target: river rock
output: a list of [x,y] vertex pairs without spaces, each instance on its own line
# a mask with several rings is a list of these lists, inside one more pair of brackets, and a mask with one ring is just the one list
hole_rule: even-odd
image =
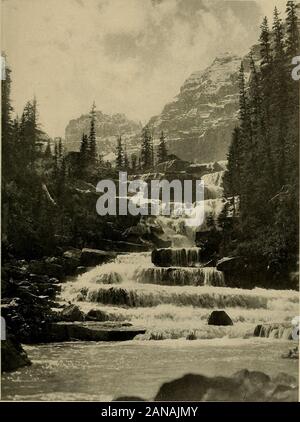
[[299,359],[299,350],[297,345],[296,347],[289,349],[288,353],[282,355],[282,358],[293,359]]
[[91,309],[86,315],[86,320],[91,321],[106,321],[109,319],[106,313],[101,310],[97,309]]
[[238,393],[239,383],[229,378],[221,377],[210,378],[202,375],[191,374],[187,374],[180,378],[163,384],[160,388],[155,398],[155,401],[206,401],[206,395],[209,394],[208,399],[222,400],[222,399],[226,401],[231,400],[235,401],[239,397]]
[[77,305],[72,304],[68,306],[61,311],[60,316],[62,320],[71,322],[78,321],[84,321],[85,317],[84,318],[84,313],[81,311]]
[[16,340],[13,336],[9,336],[6,340],[1,340],[1,372],[12,371],[24,366],[32,364],[31,363],[26,353],[20,344]]
[[231,319],[227,313],[223,310],[218,311],[216,310],[211,313],[208,319],[208,325],[215,325],[224,326],[233,325],[233,323]]
[[112,259],[116,258],[116,253],[114,252],[100,250],[96,249],[85,248],[82,250],[81,261],[81,265],[86,266],[93,266],[105,263]]
[[[243,401],[253,402],[278,401],[294,402],[298,401],[297,380],[288,376],[287,374],[281,375],[277,378],[271,379],[266,373],[244,369],[228,377],[219,376],[213,377],[207,377],[202,375],[188,374],[178,379],[163,384],[160,388],[154,401],[236,401],[238,402]],[[284,378],[284,383],[281,382],[282,378]]]

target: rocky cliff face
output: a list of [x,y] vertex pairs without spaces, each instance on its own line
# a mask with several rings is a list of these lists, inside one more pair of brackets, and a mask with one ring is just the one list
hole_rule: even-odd
[[[96,111],[96,130],[98,151],[107,159],[111,160],[114,158],[114,154],[116,147],[116,142],[117,136],[122,135],[122,139],[130,144],[134,143],[134,139],[141,130],[141,126],[135,122],[127,119],[124,114],[119,114],[109,115],[105,114],[100,111]],[[89,115],[85,114],[78,118],[70,121],[67,126],[65,132],[65,146],[68,151],[79,151],[82,133],[89,133],[90,122]]]
[[[238,120],[238,106],[239,84],[238,80],[239,70],[242,58],[227,53],[221,57],[216,58],[210,66],[203,71],[193,73],[184,83],[177,97],[170,103],[166,105],[160,115],[152,118],[149,123],[155,130],[156,135],[162,130],[167,134],[169,152],[176,154],[179,158],[191,161],[201,162],[225,159],[231,139],[231,133]],[[246,70],[249,70],[247,64],[246,59]]]

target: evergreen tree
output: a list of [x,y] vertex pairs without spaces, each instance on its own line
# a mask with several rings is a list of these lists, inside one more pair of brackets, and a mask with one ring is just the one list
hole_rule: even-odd
[[300,39],[298,24],[298,20],[295,2],[290,0],[287,2],[286,11],[287,15],[286,22],[286,51],[289,58],[296,56],[299,52],[299,37]]
[[286,92],[287,88],[286,80],[287,80],[283,32],[283,25],[276,6],[274,10],[273,35],[273,45],[274,43],[273,54],[272,81],[271,108],[271,113],[273,117],[271,122],[272,130],[270,134],[273,141],[273,160],[275,168],[275,172],[277,189],[279,191],[286,181],[286,142],[287,120],[286,112],[287,102]]
[[116,157],[116,167],[119,171],[120,170],[123,168],[124,162],[124,153],[123,149],[121,136],[120,135],[117,139]]
[[96,131],[95,127],[96,121],[96,114],[95,110],[96,106],[94,101],[90,114],[90,124],[89,145],[89,157],[91,165],[95,165],[97,160],[97,152],[96,135]]
[[232,141],[229,147],[229,151],[227,157],[228,162],[226,171],[223,178],[224,193],[227,198],[236,196],[240,195],[241,189],[240,182],[241,184],[241,167],[242,163],[241,158],[240,133],[240,130],[237,126],[233,132],[232,137]]
[[152,149],[151,142],[152,144],[150,131],[148,126],[145,126],[142,131],[142,138],[141,159],[141,166],[143,170],[147,170],[151,168],[152,162]]
[[161,163],[167,160],[168,154],[166,146],[165,137],[164,133],[162,130],[159,142],[157,158],[158,159],[158,163]]
[[130,168],[130,165],[127,153],[126,144],[125,142],[124,153],[124,167],[127,172]]
[[264,17],[261,27],[260,41],[260,45],[261,65],[262,67],[271,63],[272,59],[271,49],[270,32],[267,17]]
[[88,137],[87,135],[83,133],[82,136],[80,146],[80,156],[82,161],[86,164],[86,161],[88,157]]
[[38,128],[37,117],[37,106],[35,98],[32,102],[28,101],[25,105],[21,120],[20,129],[20,150],[22,158],[24,169],[28,166],[32,169],[36,158],[37,158],[37,146],[39,139],[40,132]]
[[80,146],[80,153],[79,172],[80,176],[84,178],[86,176],[89,156],[89,152],[88,137],[87,135],[83,133],[82,136]]
[[11,103],[10,95],[11,89],[11,72],[10,68],[6,65],[5,72],[6,77],[1,81],[1,108],[2,106],[1,115],[1,135],[2,151],[2,155],[3,177],[6,178],[11,176],[11,173],[14,166],[13,159],[14,147],[13,143],[12,128],[12,121],[11,114],[13,110]]

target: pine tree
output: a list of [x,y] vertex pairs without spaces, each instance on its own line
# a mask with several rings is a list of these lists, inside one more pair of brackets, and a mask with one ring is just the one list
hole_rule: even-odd
[[287,103],[287,116],[289,120],[289,124],[287,128],[287,143],[286,147],[287,161],[286,171],[287,181],[298,190],[299,183],[295,184],[294,182],[299,180],[299,100],[299,82],[295,81],[291,78],[291,74],[293,66],[292,63],[292,57],[296,56],[299,52],[299,38],[300,36],[298,26],[298,20],[296,6],[293,1],[289,0],[287,3],[286,14],[287,12],[286,23],[286,52],[287,74],[287,91],[289,99]]
[[145,126],[142,131],[142,138],[141,159],[141,166],[143,170],[149,170],[152,164],[152,155],[151,140],[151,136],[150,131],[148,126]]
[[270,36],[270,31],[269,29],[267,17],[264,17],[261,27],[260,42],[261,67],[262,66],[268,65],[271,63],[272,59],[271,47]]
[[12,121],[11,114],[13,110],[11,103],[10,95],[11,89],[11,70],[7,65],[5,69],[6,75],[5,79],[1,81],[1,101],[2,105],[1,116],[1,129],[2,155],[3,177],[5,178],[11,176],[11,171],[14,165],[13,160],[13,153],[14,148],[12,134]]
[[20,155],[22,158],[24,168],[28,167],[33,169],[34,163],[37,157],[38,153],[38,149],[40,142],[40,138],[41,132],[39,128],[38,120],[37,105],[35,97],[33,101],[28,101],[25,105],[21,120],[20,127],[20,142],[19,146],[20,150]]
[[117,139],[116,157],[116,168],[119,170],[123,169],[124,161],[124,153],[123,149],[121,136],[120,135]]
[[168,154],[166,146],[165,137],[164,133],[162,130],[159,142],[157,158],[159,163],[165,162],[167,160]]
[[87,135],[83,133],[82,136],[80,146],[80,154],[81,160],[83,160],[86,164],[86,162],[88,155],[88,137]]
[[82,136],[80,146],[80,153],[79,172],[80,176],[84,178],[87,174],[87,169],[89,157],[89,151],[88,146],[89,148],[88,141],[88,137],[87,135],[83,133]]
[[237,126],[233,132],[232,137],[232,141],[229,147],[229,151],[227,157],[228,162],[227,166],[227,170],[225,172],[223,180],[223,184],[225,197],[232,197],[240,195],[241,189],[240,182],[241,184],[241,168],[242,162],[241,155],[240,134],[240,130]]
[[251,197],[250,188],[254,175],[254,154],[252,142],[252,132],[251,125],[249,104],[246,91],[246,87],[244,70],[244,66],[242,61],[239,74],[239,86],[240,90],[239,97],[239,105],[240,127],[239,140],[240,148],[239,146],[240,162],[240,176],[241,180],[240,189],[240,205],[241,213],[247,213],[250,207]]
[[150,137],[150,146],[151,162],[150,167],[153,168],[155,163],[154,148],[154,142],[153,129],[150,135],[151,139]]
[[300,38],[298,26],[298,20],[296,8],[294,1],[290,0],[287,2],[286,11],[287,15],[286,22],[286,51],[289,58],[296,56],[299,52],[299,38]]
[[96,135],[96,131],[95,127],[96,121],[96,114],[95,110],[96,106],[94,101],[90,114],[90,124],[89,145],[89,156],[91,165],[95,165],[97,160],[97,154]]
[[286,95],[287,85],[287,78],[284,47],[283,25],[277,9],[275,6],[274,12],[273,33],[273,39],[274,47],[273,51],[272,84],[273,87],[271,97],[271,110],[273,118],[271,123],[272,127],[271,137],[273,140],[273,160],[275,168],[275,173],[278,192],[286,182],[286,142],[287,120],[286,112],[287,108],[287,99]]
[[124,167],[127,172],[130,168],[129,160],[128,158],[126,146],[126,142],[125,141],[124,154]]

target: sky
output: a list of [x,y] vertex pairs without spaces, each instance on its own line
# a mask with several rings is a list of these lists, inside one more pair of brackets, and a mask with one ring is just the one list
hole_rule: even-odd
[[225,52],[241,55],[246,54],[257,39],[262,18],[265,14],[271,19],[275,4],[283,13],[286,0],[86,0],[0,0],[2,8],[2,37],[1,50],[6,52],[8,62],[12,70],[12,101],[16,113],[21,114],[26,101],[36,96],[42,128],[51,136],[64,136],[65,127],[70,120],[88,112],[95,100],[97,109],[105,113],[124,113],[128,118],[146,123],[150,117],[160,113],[164,105],[172,100],[185,80],[191,73],[205,68],[219,55]]

